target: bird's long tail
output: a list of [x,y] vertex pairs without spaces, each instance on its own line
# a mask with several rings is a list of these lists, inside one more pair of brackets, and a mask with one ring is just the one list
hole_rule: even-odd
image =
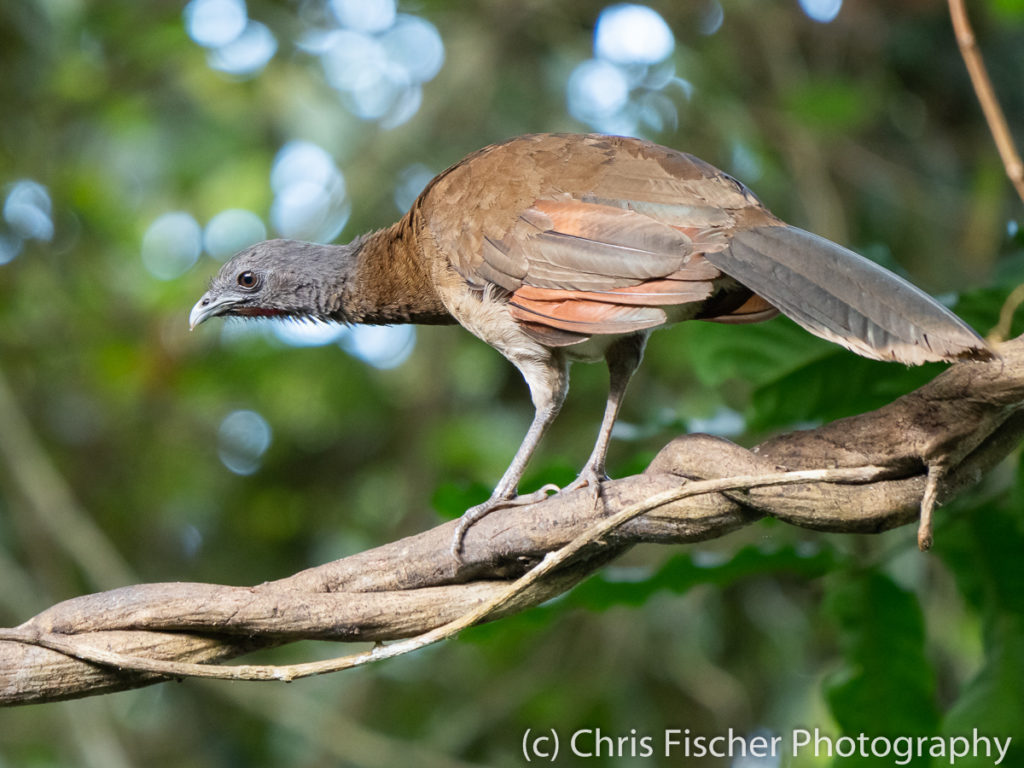
[[705,256],[711,263],[758,294],[807,330],[868,358],[899,361],[908,364],[965,358],[991,359],[995,354],[972,328],[924,292],[879,265],[824,238],[791,226],[762,226],[736,232],[728,248]]

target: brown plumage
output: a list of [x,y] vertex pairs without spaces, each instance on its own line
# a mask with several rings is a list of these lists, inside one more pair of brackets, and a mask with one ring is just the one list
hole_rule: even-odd
[[757,322],[782,312],[813,333],[867,357],[908,363],[993,356],[982,340],[956,316],[907,282],[845,248],[779,221],[744,185],[695,157],[637,139],[597,135],[543,134],[521,137],[477,151],[433,179],[399,223],[343,246],[327,246],[276,240],[254,245],[225,264],[191,314],[192,327],[215,315],[307,316],[350,323],[459,323],[498,350],[523,372],[537,412],[523,443],[489,501],[464,515],[455,546],[473,520],[513,500],[525,465],[565,399],[569,362],[606,359],[611,375],[610,395],[596,445],[576,484],[596,489],[603,478],[609,438],[627,382],[640,361],[648,334],[655,328],[692,318],[730,323]]

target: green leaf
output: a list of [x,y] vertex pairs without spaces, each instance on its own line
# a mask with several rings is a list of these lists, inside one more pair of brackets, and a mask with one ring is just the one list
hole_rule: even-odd
[[[1024,537],[1018,507],[1007,497],[976,505],[939,530],[936,549],[956,576],[958,585],[970,605],[983,615],[984,661],[979,671],[965,687],[946,715],[942,731],[949,736],[973,736],[975,727],[984,736],[1004,738],[1011,735],[1015,743],[1002,765],[1024,765],[1024,700],[1021,696],[1021,682],[1024,678],[1024,569],[1021,565],[1021,554],[1024,550]],[[957,765],[980,766],[994,763],[982,753],[958,761]]]
[[773,381],[831,353],[835,346],[808,333],[787,318],[779,317],[768,322],[755,325],[735,326],[712,323],[683,323],[669,333],[683,337],[678,347],[685,350],[695,373],[701,383],[709,387],[718,387],[731,380],[737,379],[755,386]]
[[654,594],[663,590],[676,594],[683,594],[697,585],[712,584],[722,587],[753,577],[769,574],[790,574],[805,579],[821,576],[834,567],[834,558],[830,550],[809,551],[796,547],[785,547],[770,552],[758,547],[748,546],[729,557],[716,561],[713,554],[700,552],[680,554],[670,558],[649,575],[635,569],[607,568],[577,587],[566,600],[569,605],[594,610],[605,610],[617,605],[641,606]]
[[936,550],[955,574],[961,591],[974,608],[985,613],[1011,613],[1024,618],[1024,569],[1021,565],[1021,556],[1024,551],[1024,533],[1021,529],[1020,512],[989,501],[966,509],[959,505],[963,512],[941,528],[936,538]]
[[[1008,737],[1012,739],[1010,750],[1001,765],[1016,766],[1024,765],[1024,699],[1021,695],[1021,682],[1024,678],[1024,616],[1012,613],[1003,613],[993,617],[985,625],[985,663],[947,714],[941,732],[948,737],[960,736],[974,740],[975,734],[1004,742]],[[983,750],[956,761],[958,766],[991,766],[995,760]]]
[[804,580],[821,577],[835,568],[835,558],[831,550],[796,545],[769,550],[749,545],[729,557],[718,558],[714,552],[688,552],[671,557],[655,570],[610,566],[598,572],[566,594],[532,610],[505,618],[501,621],[474,627],[462,633],[460,639],[485,644],[501,638],[515,642],[548,625],[558,616],[579,608],[594,611],[604,611],[617,606],[641,607],[656,594],[663,591],[681,595],[700,585],[728,586],[746,579],[767,575],[791,575]]
[[[841,574],[845,581],[835,583],[827,598],[825,612],[839,627],[843,664],[825,683],[826,697],[832,713],[845,735],[856,737],[861,733],[877,736],[932,736],[938,731],[939,717],[935,699],[935,673],[924,652],[925,630],[922,612],[915,595],[903,589],[882,572],[871,571],[855,575]],[[836,761],[846,768],[857,765],[877,765],[871,760],[852,757]],[[910,764],[927,765],[927,758]]]
[[844,350],[837,350],[832,354],[811,362],[756,389],[752,395],[748,423],[755,429],[781,427],[801,422],[821,422],[861,413],[883,406],[892,400],[926,383],[942,370],[941,365],[933,364],[912,368],[862,358]]

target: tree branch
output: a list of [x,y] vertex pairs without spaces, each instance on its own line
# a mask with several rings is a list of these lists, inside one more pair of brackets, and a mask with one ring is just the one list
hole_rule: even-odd
[[[921,388],[878,410],[806,431],[781,435],[749,450],[707,435],[685,435],[666,446],[643,474],[604,483],[599,508],[586,491],[554,496],[539,504],[502,510],[472,526],[464,542],[464,563],[455,563],[449,552],[454,521],[417,535],[255,587],[171,583],[132,586],[64,601],[11,630],[0,630],[0,705],[47,701],[136,687],[176,676],[191,675],[253,679],[287,679],[341,669],[393,656],[448,637],[471,624],[521,611],[565,591],[637,542],[686,543],[722,536],[768,514],[794,525],[832,532],[878,532],[916,520],[930,475],[942,479],[935,487],[937,501],[947,500],[975,482],[1021,441],[1024,430],[1024,338],[1000,346],[1002,358],[991,363],[958,363]],[[309,638],[343,641],[400,641],[339,659],[291,667],[221,666],[214,664],[258,649]]]
[[950,13],[957,43],[971,79],[972,84],[980,103],[1007,174],[1022,201],[1024,201],[1024,165],[1016,148],[1003,112],[989,77],[966,11],[963,0],[949,0]]

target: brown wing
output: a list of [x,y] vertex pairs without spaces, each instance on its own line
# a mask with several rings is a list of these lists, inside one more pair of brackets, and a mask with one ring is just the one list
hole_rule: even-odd
[[[475,153],[434,180],[415,205],[411,215],[429,230],[431,246],[473,287],[499,286],[510,294],[510,310],[528,332],[551,345],[572,344],[592,334],[631,332],[690,316],[722,322],[752,322],[772,316],[778,308],[809,331],[865,356],[914,363],[967,356],[985,358],[992,354],[974,331],[927,295],[864,258],[822,238],[788,226],[770,214],[743,185],[695,157],[640,140],[606,136],[545,134],[517,138]],[[668,309],[688,305],[690,312]]]
[[703,257],[704,250],[725,247],[710,232],[671,227],[634,210],[571,199],[540,200],[521,214],[519,221],[502,240],[485,240],[484,261],[478,272],[512,293],[509,310],[515,318],[587,335],[625,333],[662,325],[669,319],[663,308],[704,301],[710,297],[723,274]]
[[[738,219],[754,218],[765,225],[775,221],[743,186],[693,157],[638,140],[613,137],[545,135],[522,138],[479,152],[441,176],[420,200],[423,214],[440,247],[458,272],[474,286],[497,285],[510,293],[511,313],[537,335],[545,328],[561,330],[560,343],[573,343],[589,335],[630,332],[665,324],[667,307],[703,302],[724,288],[743,290],[702,256],[728,247],[728,236]],[[551,334],[544,342],[558,343]]]

